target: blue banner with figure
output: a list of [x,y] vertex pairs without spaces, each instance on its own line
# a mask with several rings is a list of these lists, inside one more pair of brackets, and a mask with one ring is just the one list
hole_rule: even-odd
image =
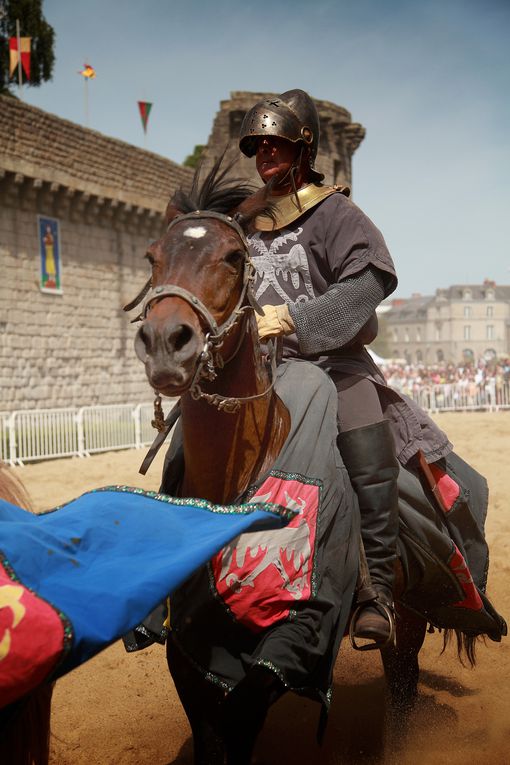
[[59,221],[56,219],[43,216],[38,216],[38,229],[40,260],[40,287],[41,291],[49,293],[62,294],[61,275],[61,257],[60,244]]

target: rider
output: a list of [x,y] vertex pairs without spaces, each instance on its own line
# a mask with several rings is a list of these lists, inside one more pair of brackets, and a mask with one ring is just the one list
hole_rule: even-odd
[[264,184],[270,182],[275,221],[259,216],[249,242],[256,273],[255,292],[265,315],[257,317],[261,339],[284,335],[284,355],[309,359],[327,370],[338,390],[338,446],[360,505],[363,544],[377,598],[368,601],[361,610],[355,626],[355,637],[372,639],[378,646],[386,642],[392,633],[393,609],[392,591],[398,527],[397,478],[399,470],[391,428],[383,410],[385,402],[380,390],[385,381],[363,346],[377,336],[376,306],[397,287],[394,267],[382,235],[364,213],[350,201],[347,187],[321,185],[324,176],[314,168],[319,140],[319,119],[313,100],[303,90],[290,90],[275,98],[261,100],[246,114],[241,129],[239,149],[248,157],[255,156],[257,170]]

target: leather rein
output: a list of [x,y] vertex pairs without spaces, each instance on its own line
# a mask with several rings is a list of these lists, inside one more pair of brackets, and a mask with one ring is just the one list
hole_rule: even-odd
[[[228,397],[204,392],[200,386],[200,380],[213,381],[217,376],[216,368],[221,369],[235,357],[240,348],[244,338],[244,332],[240,331],[240,339],[230,357],[225,361],[221,355],[220,350],[229,332],[238,324],[239,320],[245,321],[246,312],[250,307],[258,313],[262,312],[253,293],[253,265],[249,256],[248,244],[243,230],[235,218],[221,213],[197,210],[193,212],[177,216],[168,225],[167,232],[178,223],[185,221],[195,221],[203,219],[211,219],[218,220],[233,229],[242,242],[244,255],[244,268],[242,289],[235,307],[227,319],[219,325],[205,305],[191,292],[174,284],[168,284],[152,287],[150,279],[134,300],[123,307],[127,312],[142,302],[140,314],[132,322],[145,320],[153,303],[167,297],[178,297],[186,301],[199,316],[206,327],[204,348],[198,357],[194,375],[189,390],[190,394],[194,400],[202,399],[219,410],[231,413],[237,413],[242,405],[264,397],[270,393],[274,386],[276,361],[275,345],[271,352],[272,379],[270,385],[261,393],[244,397]],[[161,398],[157,390],[156,394],[155,411],[155,419],[152,423],[155,429],[168,431],[161,407]]]

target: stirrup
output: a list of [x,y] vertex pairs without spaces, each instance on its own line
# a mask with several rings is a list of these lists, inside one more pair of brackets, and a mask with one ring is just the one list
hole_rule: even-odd
[[[396,644],[396,639],[395,618],[392,609],[380,601],[374,599],[372,602],[363,602],[356,608],[350,620],[349,633],[350,643],[354,650],[362,651],[377,650]],[[371,642],[364,645],[360,645],[356,642],[355,629],[359,615],[369,605],[379,610],[386,619],[390,626],[390,633],[384,642]]]

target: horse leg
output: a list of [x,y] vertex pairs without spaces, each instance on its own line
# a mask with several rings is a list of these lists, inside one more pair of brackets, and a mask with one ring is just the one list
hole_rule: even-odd
[[49,765],[51,700],[53,689],[53,683],[39,685],[25,697],[0,711],[0,762],[21,765]]
[[424,641],[426,630],[426,621],[397,602],[396,607],[396,645],[385,647],[381,652],[390,697],[392,712],[398,715],[408,715],[412,709],[416,700],[419,671],[418,655]]
[[264,724],[269,707],[274,703],[285,693],[286,689],[284,685],[274,673],[262,666],[255,666],[249,670],[245,677],[227,696],[223,706],[226,753],[227,757],[226,761],[227,765],[249,765],[257,738]]
[[171,632],[167,640],[167,662],[179,697],[189,721],[192,731],[194,751],[194,765],[224,765],[225,755],[222,728],[222,705],[225,695],[221,689],[207,681],[180,650],[173,640]]

